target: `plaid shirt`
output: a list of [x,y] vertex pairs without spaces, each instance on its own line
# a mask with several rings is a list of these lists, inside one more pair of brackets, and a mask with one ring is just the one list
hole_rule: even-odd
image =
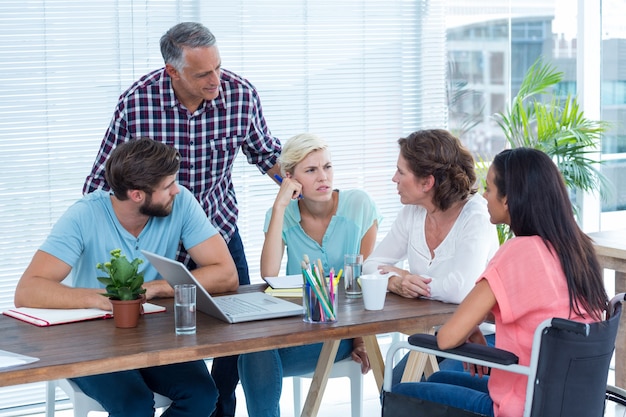
[[238,213],[237,203],[231,175],[234,160],[241,147],[250,164],[255,164],[263,174],[276,163],[281,150],[280,141],[271,135],[264,119],[258,94],[252,85],[246,80],[222,68],[220,94],[215,100],[205,102],[192,114],[176,99],[169,75],[162,68],[145,75],[121,95],[112,120],[103,140],[97,158],[82,191],[87,193],[99,188],[108,189],[104,175],[105,163],[113,148],[124,141],[145,136],[177,148],[181,155],[181,163],[178,179],[179,183],[191,190],[201,204],[214,225],[228,242],[235,231]]

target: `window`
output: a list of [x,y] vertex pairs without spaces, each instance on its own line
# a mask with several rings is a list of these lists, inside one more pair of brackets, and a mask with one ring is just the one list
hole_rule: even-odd
[[[0,269],[0,308],[11,306],[16,282],[54,223],[70,204],[80,198],[83,181],[88,174],[120,93],[140,76],[163,65],[158,46],[160,36],[178,21],[200,21],[212,30],[217,38],[224,66],[249,79],[259,91],[267,121],[273,134],[284,140],[306,130],[327,138],[333,155],[337,188],[364,188],[375,198],[383,215],[380,237],[388,230],[401,204],[391,179],[396,167],[398,138],[420,128],[446,126],[447,111],[445,103],[445,26],[443,1],[433,0],[276,1],[272,0],[205,2],[199,0],[99,2],[72,0],[6,1],[0,5],[0,66],[3,76],[0,107],[0,249],[5,256]],[[271,206],[277,187],[242,158],[237,160],[233,176],[241,212],[239,223],[253,280],[259,282],[258,268],[265,211]],[[14,387],[0,389],[0,409],[43,400],[41,383],[30,388]]]
[[609,122],[610,126],[602,143],[602,159],[605,161],[601,171],[607,175],[615,187],[615,192],[611,199],[602,202],[601,230],[623,229],[626,224],[626,185],[621,180],[626,169],[626,127],[623,122],[626,111],[626,66],[621,58],[626,50],[626,34],[622,22],[616,17],[626,12],[626,6],[623,1],[602,1],[602,49],[601,84],[601,118]]
[[503,85],[505,80],[504,71],[505,67],[504,62],[504,52],[495,52],[490,55],[490,67],[491,83],[498,85]]

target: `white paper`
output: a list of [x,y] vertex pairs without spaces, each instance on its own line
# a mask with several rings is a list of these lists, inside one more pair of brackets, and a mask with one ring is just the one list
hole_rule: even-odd
[[11,352],[0,350],[0,369],[27,364],[40,360],[37,358],[23,355]]
[[276,289],[297,288],[301,288],[303,284],[303,278],[301,274],[297,274],[293,275],[282,276],[272,277],[266,277],[262,278],[273,288]]

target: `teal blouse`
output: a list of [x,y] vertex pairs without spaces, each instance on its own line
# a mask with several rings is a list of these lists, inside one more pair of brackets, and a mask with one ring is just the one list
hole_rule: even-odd
[[[343,267],[344,254],[360,253],[360,241],[376,220],[379,225],[382,219],[372,198],[365,192],[361,190],[349,190],[339,192],[337,212],[333,217],[323,237],[321,246],[306,234],[300,224],[301,218],[297,200],[292,201],[286,209],[284,219],[282,237],[287,249],[287,257],[286,274],[298,274],[302,271],[301,262],[305,253],[312,262],[316,262],[319,258],[327,275],[332,267],[337,274]],[[267,232],[271,217],[272,209],[267,210],[264,231]]]

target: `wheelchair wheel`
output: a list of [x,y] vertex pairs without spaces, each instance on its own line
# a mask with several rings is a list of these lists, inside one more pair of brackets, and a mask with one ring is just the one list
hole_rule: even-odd
[[605,400],[605,411],[604,416],[613,416],[617,417],[626,416],[626,390],[620,388],[612,385],[607,385]]

